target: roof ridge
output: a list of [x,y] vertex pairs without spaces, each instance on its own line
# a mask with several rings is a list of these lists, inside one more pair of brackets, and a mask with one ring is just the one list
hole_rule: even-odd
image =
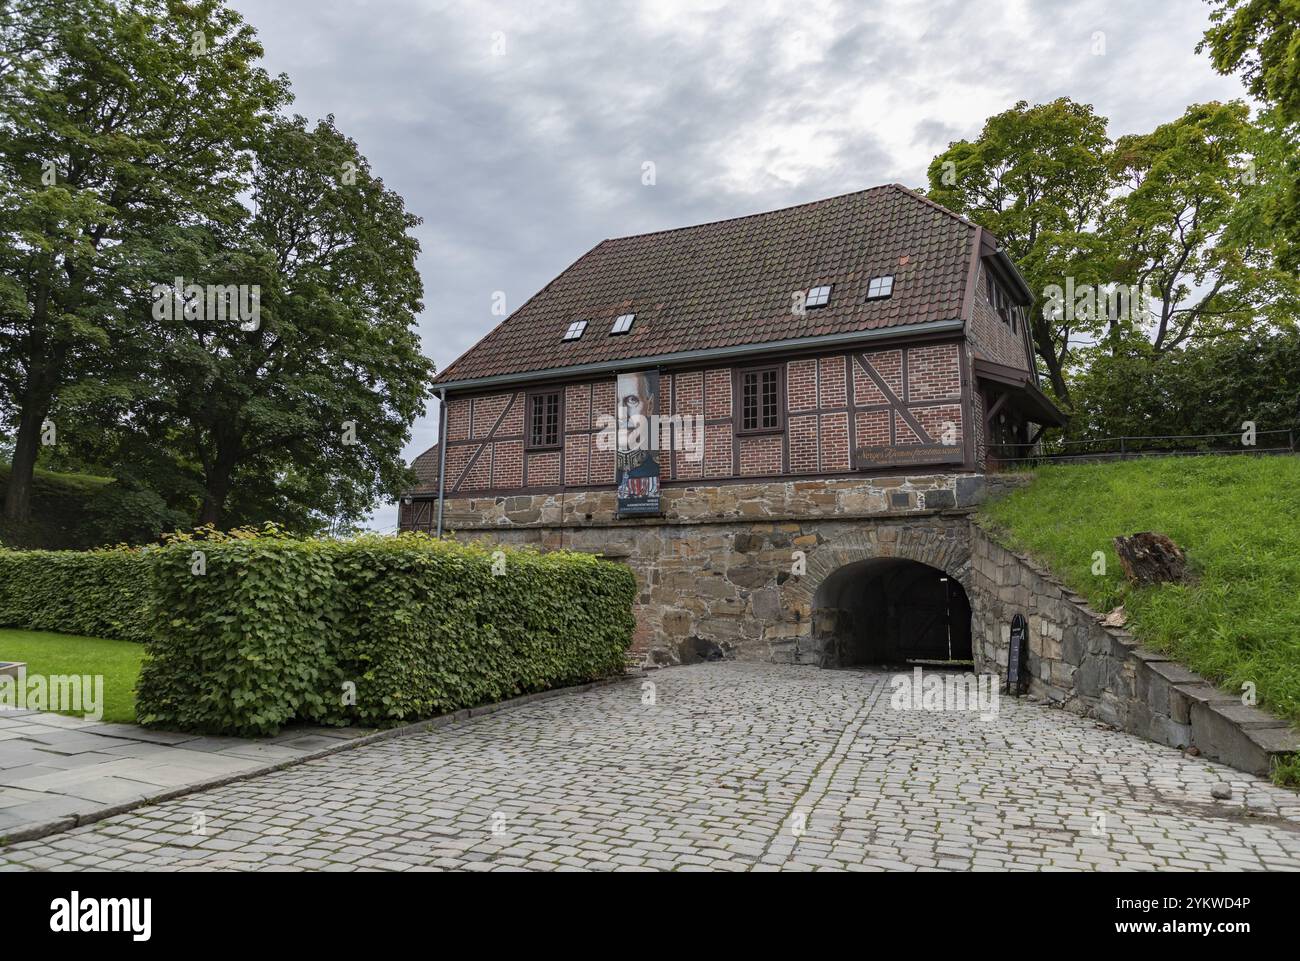
[[871,187],[768,210],[682,226],[619,236],[605,239],[602,244],[617,240],[627,240],[668,234],[761,217],[812,206],[859,195],[900,186],[896,184],[882,184]]
[[917,200],[955,219],[969,227],[978,229],[979,225],[964,216],[953,211],[911,188],[897,182],[886,186],[895,188],[912,198]]

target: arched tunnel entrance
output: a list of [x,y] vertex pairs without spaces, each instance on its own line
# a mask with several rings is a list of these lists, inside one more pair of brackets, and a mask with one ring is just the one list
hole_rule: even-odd
[[972,664],[970,603],[962,584],[938,569],[916,561],[894,558],[874,558],[843,566],[824,579],[813,600],[813,632],[820,642],[822,667],[897,665],[913,663]]

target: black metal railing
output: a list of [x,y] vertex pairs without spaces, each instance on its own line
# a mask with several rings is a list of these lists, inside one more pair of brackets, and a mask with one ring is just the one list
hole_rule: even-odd
[[1215,434],[1126,436],[1074,440],[1054,439],[1031,444],[988,444],[987,455],[990,463],[1002,466],[1031,466],[1036,463],[1121,460],[1158,456],[1192,456],[1216,454],[1240,454],[1263,455],[1292,454],[1296,452],[1296,428],[1285,429],[1257,430],[1250,439],[1244,431]]

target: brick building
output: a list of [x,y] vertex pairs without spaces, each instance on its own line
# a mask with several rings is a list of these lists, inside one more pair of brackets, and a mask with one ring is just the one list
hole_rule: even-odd
[[839,664],[971,658],[969,509],[981,498],[990,464],[1064,419],[1038,386],[1027,322],[1032,295],[994,236],[901,185],[888,185],[821,201],[721,222],[603,241],[437,376],[434,387],[443,397],[440,443],[413,462],[419,482],[400,502],[401,528],[449,532],[458,537],[594,551],[627,560],[639,579],[637,652],[662,662],[721,656]]

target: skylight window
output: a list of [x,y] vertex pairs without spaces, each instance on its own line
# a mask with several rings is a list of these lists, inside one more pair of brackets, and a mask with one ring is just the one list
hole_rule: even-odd
[[870,278],[867,296],[867,300],[876,299],[882,299],[891,297],[894,280],[893,275],[891,275]]
[[609,332],[611,335],[629,333],[635,318],[635,314],[629,314],[620,315],[615,319],[614,323]]
[[564,341],[579,340],[585,331],[588,322],[585,320],[571,322],[563,338]]
[[807,293],[804,306],[807,308],[812,308],[826,306],[828,302],[831,290],[831,285],[819,286],[811,288]]

